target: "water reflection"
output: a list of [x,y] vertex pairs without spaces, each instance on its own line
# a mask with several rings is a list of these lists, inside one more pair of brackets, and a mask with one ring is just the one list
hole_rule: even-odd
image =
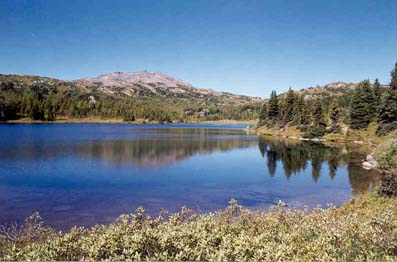
[[365,159],[368,149],[347,144],[341,144],[327,145],[319,142],[291,140],[281,139],[273,137],[259,137],[258,146],[262,157],[266,159],[268,172],[270,176],[274,176],[279,162],[283,168],[283,172],[288,180],[292,175],[303,173],[307,168],[309,164],[311,168],[311,176],[313,181],[317,183],[319,179],[323,165],[327,165],[328,174],[332,181],[337,173],[338,168],[347,167],[349,182],[351,186],[353,196],[357,196],[370,190],[376,186],[378,182],[378,172],[374,170],[366,170],[362,168],[361,163],[362,159]]
[[[206,128],[128,128],[127,135],[119,133],[114,133],[107,137],[101,137],[97,139],[92,137],[69,140],[65,140],[43,139],[39,140],[35,139],[0,145],[0,159],[4,160],[19,161],[25,162],[29,161],[46,160],[68,156],[75,156],[77,154],[86,159],[98,159],[118,166],[125,165],[137,165],[141,167],[147,167],[164,165],[179,162],[197,154],[208,154],[212,152],[223,151],[254,146],[257,144],[257,136],[248,136],[242,129]],[[61,132],[58,138],[62,138]],[[79,137],[78,133],[75,137]]]
[[246,148],[257,145],[257,138],[254,136],[247,136],[240,130],[214,129],[147,129],[146,132],[150,133],[150,136],[143,137],[139,139],[129,140],[97,140],[81,144],[78,149],[81,155],[87,158],[94,158],[117,165],[133,165],[143,167],[148,167],[165,165],[175,163],[186,159],[194,155],[201,154],[208,154],[216,152],[228,151],[233,149]]
[[326,144],[262,137],[247,134],[240,126],[209,127],[200,125],[159,126],[101,125],[0,125],[0,215],[0,223],[20,221],[35,211],[39,211],[49,224],[61,229],[76,225],[89,226],[98,223],[108,223],[122,213],[129,213],[140,205],[154,215],[164,208],[173,212],[184,206],[206,212],[223,209],[231,198],[235,198],[243,205],[253,209],[267,208],[281,200],[297,207],[323,205],[330,203],[338,205],[371,189],[377,184],[378,174],[361,168],[361,160],[365,158],[366,153],[361,146],[345,144]]

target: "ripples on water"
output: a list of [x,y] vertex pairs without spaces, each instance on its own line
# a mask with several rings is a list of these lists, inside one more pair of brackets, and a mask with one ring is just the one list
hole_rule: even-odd
[[242,204],[252,209],[267,208],[281,200],[297,207],[323,205],[329,203],[340,204],[352,197],[356,197],[374,187],[378,180],[378,173],[361,169],[361,160],[365,157],[366,149],[355,145],[326,145],[319,143],[284,140],[247,134],[240,125],[169,125],[85,124],[24,124],[20,125],[0,125],[0,214],[0,223],[20,221],[35,211],[39,211],[47,223],[58,228],[67,228],[73,225],[90,225],[110,222],[121,213],[129,213],[139,206],[144,206],[153,216],[163,209],[176,212],[183,205],[199,211],[212,211],[224,208],[230,198],[235,198]]

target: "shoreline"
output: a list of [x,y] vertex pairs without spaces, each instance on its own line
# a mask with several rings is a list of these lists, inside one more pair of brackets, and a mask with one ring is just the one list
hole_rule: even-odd
[[[54,121],[31,120],[27,118],[23,118],[15,120],[10,120],[6,122],[0,122],[0,124],[60,124],[75,123],[79,123],[83,124],[85,123],[90,124],[88,123],[97,124],[161,124],[161,121],[150,121],[143,119],[138,119],[132,122],[124,121],[120,118],[109,118],[105,119],[99,118],[71,118],[61,117]],[[241,124],[252,125],[256,124],[257,120],[236,120],[224,119],[222,120],[215,120],[193,121],[181,122],[163,123],[166,124]]]
[[374,169],[379,171],[379,164],[373,156],[376,149],[383,141],[387,139],[386,137],[380,137],[376,135],[374,131],[376,129],[373,125],[364,130],[353,130],[347,127],[343,127],[343,133],[333,134],[327,134],[321,137],[315,138],[304,138],[303,133],[299,130],[293,128],[281,130],[270,129],[263,127],[248,128],[249,132],[252,132],[259,136],[266,136],[279,137],[285,139],[291,139],[299,141],[309,141],[325,143],[331,143],[344,144],[353,143],[358,145],[367,146],[370,148],[370,152],[366,154],[366,158],[362,160],[362,167],[367,170]]
[[253,127],[248,130],[258,135],[278,137],[300,140],[301,141],[329,142],[336,143],[352,143],[372,146],[376,147],[386,138],[377,136],[374,131],[374,127],[370,128],[364,131],[360,130],[354,130],[347,127],[344,128],[343,133],[333,134],[327,134],[323,136],[314,138],[304,138],[303,134],[300,130],[293,128],[289,128],[282,130],[265,128],[266,127]]

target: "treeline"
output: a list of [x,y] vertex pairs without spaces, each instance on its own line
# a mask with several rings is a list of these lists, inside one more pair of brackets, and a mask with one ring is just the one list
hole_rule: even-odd
[[32,120],[53,121],[60,117],[77,118],[93,117],[108,118],[121,118],[125,121],[133,121],[137,119],[143,119],[148,121],[171,122],[182,122],[198,120],[213,120],[226,119],[245,120],[257,118],[261,107],[260,103],[235,104],[211,99],[178,98],[132,97],[111,95],[96,91],[87,92],[76,87],[68,88],[60,88],[52,85],[44,81],[35,83],[31,85],[21,85],[11,82],[0,82],[0,121],[4,121],[13,120],[21,118],[29,118]]
[[300,94],[290,89],[284,96],[277,96],[276,91],[272,91],[270,98],[263,106],[259,116],[259,122],[258,126],[266,126],[270,128],[282,129],[288,126],[294,126],[304,132],[304,136],[310,138],[323,136],[327,133],[339,133],[341,129],[341,122],[355,129],[366,129],[371,122],[378,122],[377,135],[383,135],[397,128],[397,62],[391,74],[391,80],[389,88],[382,87],[377,79],[371,84],[369,80],[365,80],[359,83],[354,90],[338,95],[322,97],[318,96],[313,98],[311,95]]

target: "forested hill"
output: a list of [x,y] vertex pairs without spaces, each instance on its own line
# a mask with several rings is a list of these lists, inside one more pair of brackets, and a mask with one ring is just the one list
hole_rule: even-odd
[[115,95],[123,95],[131,97],[165,97],[208,98],[227,98],[236,102],[257,101],[262,100],[258,97],[253,97],[222,92],[218,92],[212,89],[205,89],[195,87],[189,83],[164,74],[160,72],[149,72],[145,70],[137,72],[116,72],[102,75],[90,78],[90,77],[69,81],[46,77],[26,75],[6,75],[0,74],[0,83],[7,85],[9,82],[18,88],[23,86],[27,87],[42,84],[55,87],[61,87],[64,89],[76,89],[87,91],[97,91]]
[[153,73],[145,71],[131,73],[114,72],[96,77],[69,81],[45,77],[24,75],[0,75],[0,121],[4,121],[26,117],[35,120],[53,121],[62,116],[73,118],[95,117],[106,118],[122,118],[126,121],[133,121],[138,118],[150,121],[170,122],[230,119],[239,120],[257,119],[262,102],[261,98],[238,95],[206,89],[197,88],[186,82],[158,72]]
[[270,98],[264,104],[260,113],[258,126],[269,129],[276,130],[296,129],[308,138],[321,137],[328,134],[339,134],[343,133],[342,127],[349,127],[356,130],[367,129],[373,122],[376,126],[376,135],[383,135],[397,129],[397,62],[391,73],[391,79],[389,85],[381,85],[377,78],[372,84],[369,80],[364,80],[357,84],[340,82],[295,91],[291,89],[285,93],[278,96],[274,90],[270,95]]

